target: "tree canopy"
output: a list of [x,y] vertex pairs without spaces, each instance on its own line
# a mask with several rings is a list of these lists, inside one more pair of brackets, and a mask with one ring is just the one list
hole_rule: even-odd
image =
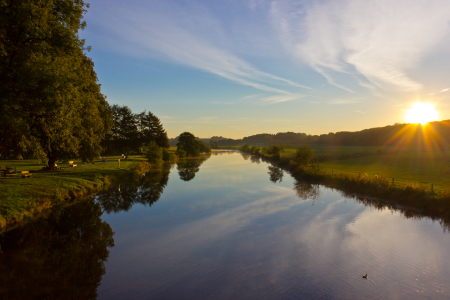
[[87,25],[81,21],[89,6],[82,0],[49,0],[41,2],[29,0],[17,1],[6,1],[2,0],[0,8],[0,152],[8,155],[36,155],[47,161],[49,166],[53,166],[57,159],[79,157],[88,161],[99,155],[101,150],[99,143],[111,126],[111,113],[105,98],[101,92],[92,60],[86,56],[85,41],[79,38],[78,31]]
[[167,132],[164,129],[160,121],[160,119],[150,112],[145,111],[138,114],[134,114],[131,109],[126,106],[113,105],[111,109],[113,113],[113,125],[110,131],[106,136],[102,143],[103,147],[110,153],[120,152],[125,153],[131,151],[140,152],[140,148],[145,145],[147,146],[154,142],[161,148],[170,148]]
[[200,146],[197,142],[194,135],[193,134],[188,132],[183,132],[185,133],[180,134],[177,145],[177,150],[180,149],[185,151],[187,156],[198,156],[200,153]]
[[211,148],[203,142],[199,140],[196,140],[195,136],[191,133],[187,132],[183,132],[178,138],[177,147],[177,153],[184,151],[186,154],[186,156],[197,156],[201,153],[209,153],[211,152]]

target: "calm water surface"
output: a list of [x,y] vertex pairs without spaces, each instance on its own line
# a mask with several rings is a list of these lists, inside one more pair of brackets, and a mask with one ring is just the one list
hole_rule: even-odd
[[[402,213],[386,209],[378,210],[326,187],[298,182],[282,171],[256,159],[236,152],[231,152],[213,156],[204,162],[180,164],[168,171],[150,173],[136,186],[116,186],[98,195],[91,209],[84,205],[78,213],[90,216],[89,225],[78,226],[77,232],[87,232],[100,240],[90,243],[83,240],[75,247],[102,248],[97,252],[77,249],[90,259],[71,259],[66,264],[81,275],[70,275],[91,288],[90,298],[97,292],[100,299],[448,299],[450,276],[450,236],[441,225],[426,218],[406,218]],[[89,284],[78,278],[92,268],[96,269]],[[13,268],[3,259],[3,268]],[[77,211],[72,211],[65,216],[77,216]],[[20,272],[27,276],[26,267],[21,267]],[[3,237],[2,247],[6,240],[14,237]],[[366,273],[370,276],[367,280],[361,277]],[[77,265],[88,263],[90,268]],[[115,235],[108,231],[108,223]],[[62,265],[60,259],[55,264]]]

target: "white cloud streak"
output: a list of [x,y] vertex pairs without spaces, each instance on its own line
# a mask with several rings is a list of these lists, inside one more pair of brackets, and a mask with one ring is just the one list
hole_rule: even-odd
[[150,1],[150,3],[141,3],[137,6],[127,4],[126,6],[112,5],[102,13],[102,24],[105,29],[113,32],[115,39],[114,43],[122,43],[123,51],[128,54],[133,53],[140,56],[162,55],[170,60],[180,64],[205,71],[214,74],[243,85],[251,86],[262,91],[285,94],[291,93],[279,86],[286,86],[306,89],[310,88],[290,80],[259,70],[246,61],[233,54],[233,51],[226,49],[227,37],[221,25],[205,8],[194,5],[187,7],[178,7],[172,2],[160,2]]
[[304,6],[299,5],[297,1],[277,1],[272,4],[271,14],[273,22],[279,31],[281,41],[292,54],[308,64],[327,79],[329,83],[348,91],[352,90],[338,83],[329,74],[335,72],[350,74],[355,77],[363,76],[373,85],[384,90],[415,91],[422,89],[422,84],[410,75],[410,70],[418,66],[424,57],[432,52],[449,32],[450,2],[446,0],[398,0],[394,1],[384,0],[349,0],[347,1],[314,1]]

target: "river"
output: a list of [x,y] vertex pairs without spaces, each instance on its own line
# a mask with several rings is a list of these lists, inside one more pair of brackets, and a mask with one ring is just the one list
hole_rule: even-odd
[[283,171],[257,159],[237,152],[216,152],[206,160],[181,163],[163,171],[150,172],[133,185],[123,183],[115,185],[90,199],[52,213],[49,217],[3,234],[1,244],[4,254],[0,255],[0,294],[5,299],[86,299],[90,298],[107,299],[448,299],[450,276],[450,236],[444,225],[425,217],[380,206],[376,207],[327,187],[299,182]]

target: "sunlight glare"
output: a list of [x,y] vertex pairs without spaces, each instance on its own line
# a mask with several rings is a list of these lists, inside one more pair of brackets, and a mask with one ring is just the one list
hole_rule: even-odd
[[417,102],[411,105],[413,106],[408,110],[406,111],[405,116],[407,122],[412,123],[420,123],[423,125],[431,121],[434,121],[438,119],[438,114],[436,110],[434,108],[434,104],[428,103]]

